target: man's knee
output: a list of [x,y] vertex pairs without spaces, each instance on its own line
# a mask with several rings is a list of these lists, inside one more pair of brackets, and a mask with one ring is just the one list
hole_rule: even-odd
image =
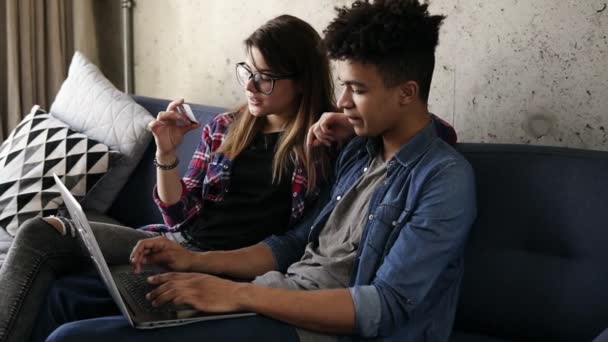
[[78,322],[73,322],[64,324],[55,330],[47,337],[46,342],[71,342],[90,341],[91,336],[90,335],[90,331],[83,330]]
[[[159,339],[150,338],[150,335],[140,335],[144,333],[132,328],[126,320],[121,316],[115,316],[111,317],[103,317],[72,322],[64,324],[51,333],[51,335],[47,338],[46,342],[71,342],[75,341],[79,342],[83,341],[88,342],[127,341],[132,341],[137,340],[142,341],[158,341]],[[142,338],[135,339],[134,333],[139,335]]]

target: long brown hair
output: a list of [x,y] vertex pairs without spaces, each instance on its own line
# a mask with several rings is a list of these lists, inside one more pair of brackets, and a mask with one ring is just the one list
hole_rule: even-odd
[[[269,21],[252,33],[244,42],[248,54],[255,47],[260,51],[269,67],[275,72],[282,74],[294,74],[294,81],[298,83],[301,89],[300,102],[296,115],[291,116],[278,143],[273,161],[273,182],[280,182],[283,173],[292,165],[296,165],[298,161],[304,165],[308,179],[307,192],[312,191],[320,181],[327,178],[331,165],[328,148],[308,149],[305,145],[307,130],[318,120],[323,112],[335,110],[333,83],[330,72],[329,61],[320,35],[305,21],[289,15],[281,15]],[[241,107],[235,121],[230,128],[224,142],[218,151],[233,159],[241,153],[264,127],[265,119],[251,115],[246,105]]]

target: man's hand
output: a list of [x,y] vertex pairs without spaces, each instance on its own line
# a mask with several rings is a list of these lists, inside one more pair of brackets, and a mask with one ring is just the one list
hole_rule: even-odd
[[337,142],[339,146],[344,143],[354,135],[354,130],[344,113],[332,112],[325,112],[317,122],[310,127],[307,137],[307,146],[316,147],[321,145],[332,146],[330,145]]
[[324,332],[342,334],[353,334],[355,324],[355,309],[349,289],[309,290],[296,290],[270,287],[248,283],[235,282],[223,279],[210,275],[198,273],[166,273],[149,277],[148,282],[159,286],[145,296],[155,307],[167,304],[191,306],[197,310],[210,313],[224,313],[242,311],[254,312],[306,329]]
[[165,304],[184,305],[189,305],[199,311],[211,313],[222,313],[239,311],[243,310],[238,301],[238,296],[243,294],[239,289],[248,284],[238,283],[223,279],[210,275],[198,273],[166,273],[158,275],[152,276],[148,278],[149,283],[159,286],[145,296],[151,302],[153,306],[160,306]]
[[170,240],[165,237],[160,236],[151,238],[140,240],[133,249],[130,256],[130,261],[134,268],[136,274],[141,271],[142,265],[149,264],[161,265],[175,271],[187,271],[191,269],[194,257],[192,252],[175,242]]

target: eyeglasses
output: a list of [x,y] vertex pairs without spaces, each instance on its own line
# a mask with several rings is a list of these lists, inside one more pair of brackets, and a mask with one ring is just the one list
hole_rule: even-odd
[[268,95],[272,93],[276,80],[292,78],[296,74],[278,75],[271,75],[264,73],[253,73],[245,63],[241,62],[236,64],[236,76],[238,81],[242,86],[246,86],[249,80],[253,80],[254,88],[259,92],[263,94]]

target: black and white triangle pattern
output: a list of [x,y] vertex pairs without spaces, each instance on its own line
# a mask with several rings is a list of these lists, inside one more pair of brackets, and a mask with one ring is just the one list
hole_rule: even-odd
[[53,179],[53,173],[57,174],[76,197],[81,198],[105,175],[110,166],[110,151],[107,146],[70,129],[66,124],[46,113],[37,106],[29,113],[13,131],[0,147],[0,227],[14,236],[22,223],[29,218],[54,214],[63,202]]

